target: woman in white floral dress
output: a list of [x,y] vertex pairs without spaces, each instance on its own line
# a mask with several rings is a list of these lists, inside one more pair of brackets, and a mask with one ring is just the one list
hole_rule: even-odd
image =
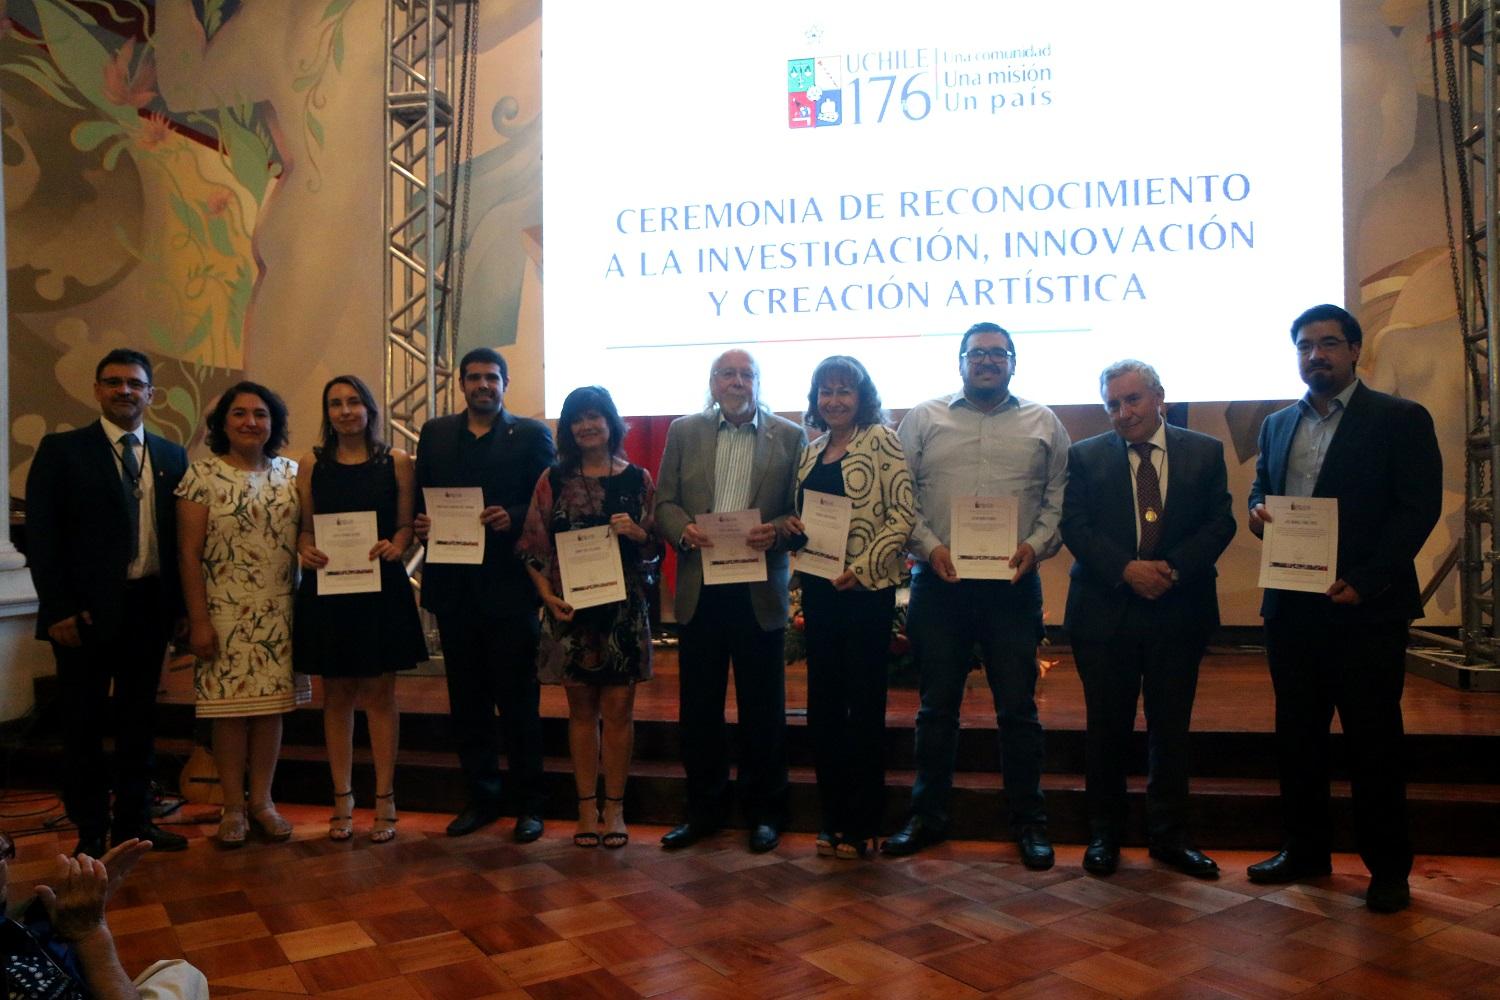
[[[268,839],[285,840],[293,827],[275,811],[270,789],[280,749],[283,714],[310,699],[306,678],[293,677],[291,625],[300,506],[295,484],[297,464],[276,454],[287,441],[287,409],[277,394],[253,382],[241,382],[225,392],[207,419],[207,441],[215,456],[193,462],[177,489],[180,562],[191,649],[196,656],[197,716],[214,719],[213,753],[226,803],[217,839],[226,847],[244,844],[251,820]],[[243,793],[248,770],[248,811]]]

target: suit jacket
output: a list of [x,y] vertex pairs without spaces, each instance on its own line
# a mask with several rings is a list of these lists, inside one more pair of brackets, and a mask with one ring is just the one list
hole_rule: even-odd
[[[873,590],[899,585],[906,574],[905,549],[916,519],[913,485],[898,435],[883,424],[858,428],[849,443],[843,466],[845,491],[853,503],[846,559],[861,587]],[[798,491],[828,445],[828,434],[824,434],[803,449],[794,484]]]
[[544,423],[502,410],[489,433],[479,440],[470,461],[465,461],[462,447],[468,419],[466,411],[430,420],[422,426],[415,463],[417,491],[416,512],[425,512],[423,487],[482,487],[485,506],[505,506],[511,520],[507,531],[487,531],[482,565],[425,564],[422,577],[421,606],[439,614],[472,606],[475,601],[498,612],[532,612],[537,604],[535,589],[513,549],[523,527],[537,478],[556,460],[552,434]]
[[[1360,383],[1354,390],[1326,454],[1312,495],[1337,498],[1339,516],[1337,577],[1352,586],[1362,598],[1359,605],[1336,605],[1321,596],[1296,594],[1295,598],[1322,601],[1339,621],[1408,621],[1423,614],[1414,560],[1441,514],[1442,496],[1441,458],[1432,419],[1422,405],[1373,390]],[[1266,496],[1284,494],[1290,449],[1302,412],[1295,404],[1267,417],[1260,430],[1256,475],[1249,499],[1251,508]],[[1273,619],[1290,594],[1270,588],[1264,592],[1261,614]]]
[[[679,550],[675,601],[676,621],[685,624],[692,620],[703,584],[701,554],[698,550],[683,550],[679,545],[684,528],[700,514],[712,512],[715,484],[718,411],[711,410],[678,418],[670,425],[659,474],[655,527],[662,538]],[[803,428],[760,407],[752,472],[750,507],[758,509],[762,522],[780,525],[794,510],[794,479],[798,457],[807,440]],[[788,558],[785,550],[777,546],[766,553],[768,580],[748,585],[757,620],[763,630],[785,629],[788,616]]]
[[[1121,578],[1126,564],[1137,557],[1137,509],[1126,442],[1113,431],[1073,444],[1069,456],[1069,478],[1064,496],[1060,528],[1063,540],[1074,556],[1064,625],[1072,637],[1096,641],[1109,639],[1118,629],[1132,601],[1141,601]],[[1166,427],[1167,475],[1162,539],[1156,558],[1166,560],[1179,574],[1179,582],[1149,606],[1153,626],[1205,634],[1219,624],[1215,563],[1236,532],[1221,441],[1206,435],[1170,425]]]
[[[132,545],[124,488],[112,445],[99,421],[80,428],[44,436],[33,459],[26,485],[28,560],[39,602],[36,638],[46,639],[48,626],[81,612],[89,612],[94,633],[107,639],[116,635],[123,624],[120,616]],[[168,605],[180,613],[181,603],[177,550],[175,490],[186,469],[188,461],[183,447],[147,432],[146,445],[153,482],[160,577]]]

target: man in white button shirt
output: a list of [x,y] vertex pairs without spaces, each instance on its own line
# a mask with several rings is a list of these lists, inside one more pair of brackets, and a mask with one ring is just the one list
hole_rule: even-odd
[[[914,570],[908,624],[921,676],[921,704],[916,723],[917,772],[909,821],[881,847],[885,854],[908,855],[946,837],[961,704],[975,646],[979,645],[996,711],[1010,824],[1025,867],[1043,871],[1054,863],[1040,781],[1044,754],[1043,735],[1034,696],[1037,676],[1036,647],[1042,635],[1042,590],[1035,566],[1059,550],[1058,522],[1067,473],[1068,435],[1055,414],[1044,405],[1017,397],[1009,388],[1018,361],[1010,334],[992,322],[974,324],[961,338],[958,355],[963,391],[917,405],[904,418],[898,432],[916,488],[919,511],[909,549],[920,560]],[[951,504],[963,497],[1015,497],[1017,546],[1009,562],[1010,579],[961,579],[952,550]]]
[[[80,832],[76,852],[102,857],[107,834],[117,845],[133,837],[151,841],[156,850],[184,850],[184,838],[152,824],[148,798],[153,759],[154,705],[166,644],[182,606],[177,566],[174,491],[187,466],[184,448],[144,430],[143,419],[154,393],[150,358],[134,350],[116,348],[99,361],[93,389],[102,418],[73,431],[46,435],[39,445],[27,478],[27,557],[39,600],[37,638],[50,641],[56,658],[65,746],[63,805]],[[101,742],[106,733],[115,739],[113,767],[107,765]]]

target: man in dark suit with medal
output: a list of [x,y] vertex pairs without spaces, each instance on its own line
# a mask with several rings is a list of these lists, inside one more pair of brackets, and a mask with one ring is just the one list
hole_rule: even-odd
[[541,837],[543,753],[535,659],[539,633],[538,596],[514,550],[538,479],[555,460],[553,437],[544,423],[510,414],[502,405],[509,375],[505,359],[491,348],[473,348],[458,366],[466,406],[463,412],[427,421],[422,428],[416,457],[417,511],[414,532],[425,544],[430,530],[422,489],[433,487],[482,487],[485,505],[480,519],[487,529],[482,565],[427,563],[422,576],[422,605],[436,615],[441,637],[453,732],[467,788],[467,803],[446,829],[450,836],[467,835],[498,819],[501,811],[500,734],[496,711],[502,720],[517,820],[512,837],[523,844]]
[[1100,377],[1101,395],[1114,429],[1071,446],[1060,530],[1074,557],[1065,619],[1088,706],[1086,790],[1092,835],[1082,863],[1090,873],[1106,875],[1116,871],[1127,813],[1126,760],[1139,696],[1143,691],[1148,738],[1147,814],[1151,856],[1195,877],[1217,877],[1218,864],[1191,845],[1188,835],[1189,728],[1199,666],[1210,632],[1219,624],[1215,563],[1236,532],[1221,441],[1162,421],[1164,391],[1155,369],[1139,361],[1126,360],[1107,367]]
[[[37,638],[50,641],[56,658],[66,762],[62,796],[66,812],[80,832],[75,853],[102,856],[107,835],[117,844],[134,837],[150,840],[156,850],[185,850],[186,838],[153,825],[149,809],[149,784],[153,763],[154,706],[166,644],[182,609],[176,546],[175,489],[186,468],[185,449],[143,429],[143,418],[154,393],[151,360],[135,350],[115,349],[98,363],[93,391],[102,419],[79,429],[44,436],[32,461],[26,487],[28,560],[39,601]],[[107,767],[101,739],[108,732],[114,739],[113,768]]]
[[1414,561],[1442,512],[1441,457],[1431,416],[1420,404],[1368,389],[1355,376],[1362,345],[1362,327],[1345,309],[1327,303],[1307,310],[1292,323],[1291,335],[1308,393],[1298,402],[1267,417],[1261,429],[1255,481],[1249,498],[1251,531],[1260,538],[1271,519],[1263,502],[1267,496],[1336,497],[1338,514],[1336,581],[1324,594],[1266,589],[1262,605],[1268,658],[1276,699],[1275,723],[1286,839],[1281,852],[1247,869],[1251,882],[1272,885],[1330,873],[1329,725],[1337,709],[1347,752],[1358,850],[1371,875],[1365,903],[1372,912],[1395,912],[1408,906],[1412,850],[1407,824],[1401,703],[1409,622],[1423,613]]

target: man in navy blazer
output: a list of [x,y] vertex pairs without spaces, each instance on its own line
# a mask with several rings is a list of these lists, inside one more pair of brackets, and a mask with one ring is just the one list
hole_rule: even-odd
[[1267,589],[1262,604],[1269,663],[1276,696],[1276,731],[1286,838],[1282,852],[1247,869],[1252,882],[1284,883],[1330,872],[1328,727],[1337,708],[1346,744],[1359,852],[1371,874],[1366,903],[1375,912],[1394,912],[1408,905],[1412,850],[1408,834],[1403,763],[1401,703],[1409,622],[1423,613],[1414,560],[1441,514],[1441,459],[1431,417],[1422,405],[1368,389],[1355,376],[1363,332],[1354,317],[1338,306],[1324,304],[1305,311],[1290,328],[1307,396],[1267,418],[1261,429],[1255,481],[1250,494],[1250,530],[1259,537],[1271,520],[1262,501],[1272,495],[1330,497],[1338,500],[1338,551],[1335,583],[1323,594]]
[[1236,532],[1221,441],[1163,422],[1164,390],[1155,369],[1143,362],[1125,359],[1106,368],[1100,378],[1101,395],[1114,430],[1073,444],[1059,530],[1074,557],[1065,620],[1088,705],[1086,789],[1092,835],[1082,863],[1089,872],[1106,875],[1116,871],[1127,814],[1126,759],[1139,696],[1143,691],[1148,737],[1147,814],[1151,856],[1196,877],[1216,877],[1219,866],[1189,843],[1187,823],[1189,729],[1199,666],[1210,632],[1219,624],[1215,563]]
[[441,638],[453,733],[466,783],[467,802],[447,828],[448,836],[464,836],[498,819],[501,811],[500,730],[495,713],[501,716],[517,819],[513,839],[524,844],[542,836],[543,752],[535,661],[539,631],[537,593],[514,551],[537,480],[556,458],[552,435],[544,423],[507,412],[503,404],[509,369],[500,353],[483,347],[470,350],[458,365],[466,410],[428,421],[422,427],[415,464],[418,493],[414,532],[425,544],[430,528],[422,489],[434,487],[482,487],[484,506],[480,520],[487,528],[483,561],[478,566],[427,562],[422,573],[421,605],[436,614]]
[[[184,448],[144,430],[143,419],[154,393],[150,358],[132,349],[115,349],[98,362],[93,390],[102,419],[75,430],[44,436],[32,461],[26,485],[28,562],[39,600],[37,638],[51,642],[57,665],[66,762],[62,795],[67,815],[79,828],[77,852],[102,857],[107,833],[117,845],[133,837],[150,840],[156,850],[185,850],[187,839],[152,824],[148,789],[153,765],[154,707],[167,642],[182,611],[176,551],[175,490],[187,466]],[[112,769],[106,762],[101,740],[107,732],[115,739]]]

